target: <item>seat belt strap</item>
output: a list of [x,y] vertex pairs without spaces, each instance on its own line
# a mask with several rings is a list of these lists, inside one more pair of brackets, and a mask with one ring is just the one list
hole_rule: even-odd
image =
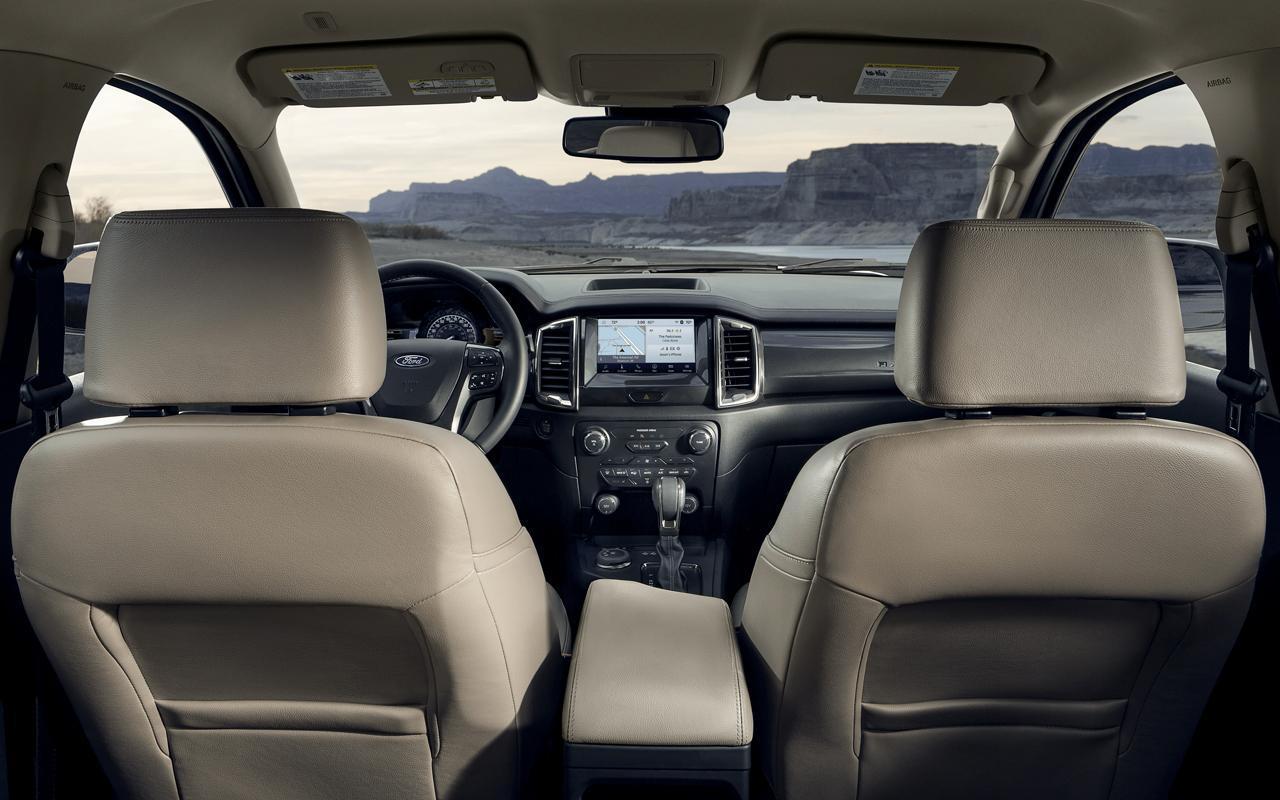
[[39,177],[26,238],[15,253],[12,265],[17,278],[33,281],[36,305],[36,334],[38,338],[37,373],[25,380],[20,391],[20,400],[32,413],[35,438],[51,433],[61,425],[60,406],[74,394],[72,384],[64,372],[64,272],[74,239],[74,217],[64,175],[57,165],[48,165]]
[[1274,245],[1262,235],[1256,225],[1248,229],[1249,249],[1241,254],[1227,255],[1227,273],[1224,293],[1226,365],[1217,378],[1217,387],[1227,396],[1225,431],[1248,446],[1252,447],[1257,403],[1265,397],[1269,389],[1266,379],[1250,365],[1252,313],[1255,283],[1276,266]]

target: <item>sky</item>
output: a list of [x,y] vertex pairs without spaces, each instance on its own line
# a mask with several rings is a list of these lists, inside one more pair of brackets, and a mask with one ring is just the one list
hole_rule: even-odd
[[[814,101],[765,102],[751,97],[732,103],[724,156],[715,161],[689,165],[632,165],[566,156],[560,149],[563,121],[574,116],[598,116],[599,110],[570,107],[544,97],[524,104],[493,100],[457,105],[334,109],[288,108],[280,118],[277,135],[303,206],[339,211],[366,211],[369,198],[387,189],[405,189],[410,182],[437,182],[468,178],[500,165],[556,184],[577,181],[590,172],[602,176],[688,170],[713,172],[778,171],[814,150],[860,142],[938,142],[1003,145],[1013,125],[1004,105],[966,108],[818,103]],[[107,86],[97,99],[84,127],[68,182],[78,207],[90,196],[106,196],[117,210],[225,205],[225,200],[199,147],[186,129],[166,112],[137,97]],[[1097,140],[1128,147],[1212,142],[1208,127],[1188,89],[1179,87],[1140,101],[1105,126]]]

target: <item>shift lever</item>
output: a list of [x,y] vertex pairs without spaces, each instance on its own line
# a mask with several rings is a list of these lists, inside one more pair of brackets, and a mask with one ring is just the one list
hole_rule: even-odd
[[657,546],[659,561],[657,580],[661,588],[676,591],[684,591],[684,580],[681,568],[685,547],[679,542],[680,518],[683,511],[686,492],[685,482],[680,478],[672,476],[661,476],[654,481],[652,495],[659,522],[659,538]]

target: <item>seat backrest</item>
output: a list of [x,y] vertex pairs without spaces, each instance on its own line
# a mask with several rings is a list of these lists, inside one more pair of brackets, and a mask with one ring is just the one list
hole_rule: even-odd
[[[73,425],[38,441],[23,462],[14,497],[15,564],[26,610],[118,793],[133,798],[485,797],[516,794],[532,757],[553,728],[563,673],[540,561],[491,465],[473,445],[448,431],[397,420],[325,412],[324,405],[365,398],[379,388],[385,366],[385,323],[376,271],[359,227],[345,217],[317,212],[266,210],[121,214],[108,225],[97,261],[89,320],[85,393],[92,400],[131,407],[133,415]],[[292,407],[287,413],[165,413],[175,406],[216,403]]]
[[[1166,792],[1249,605],[1265,525],[1263,488],[1250,452],[1235,440],[1208,429],[1145,418],[1139,409],[1179,402],[1185,382],[1177,292],[1164,238],[1153,228],[1132,223],[967,221],[938,224],[923,231],[909,261],[900,304],[896,364],[898,386],[914,402],[953,410],[949,418],[873,427],[824,447],[804,468],[757,560],[742,616],[762,764],[783,797],[1156,797]],[[985,411],[1011,407],[1027,410],[989,417]],[[1074,414],[1046,414],[1046,408],[1074,408]]]

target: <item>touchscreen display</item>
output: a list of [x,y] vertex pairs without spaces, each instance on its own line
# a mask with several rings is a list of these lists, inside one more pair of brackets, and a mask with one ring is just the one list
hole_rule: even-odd
[[597,322],[597,372],[602,373],[631,373],[644,374],[667,373],[693,373],[696,365],[696,325],[694,319],[601,318]]

